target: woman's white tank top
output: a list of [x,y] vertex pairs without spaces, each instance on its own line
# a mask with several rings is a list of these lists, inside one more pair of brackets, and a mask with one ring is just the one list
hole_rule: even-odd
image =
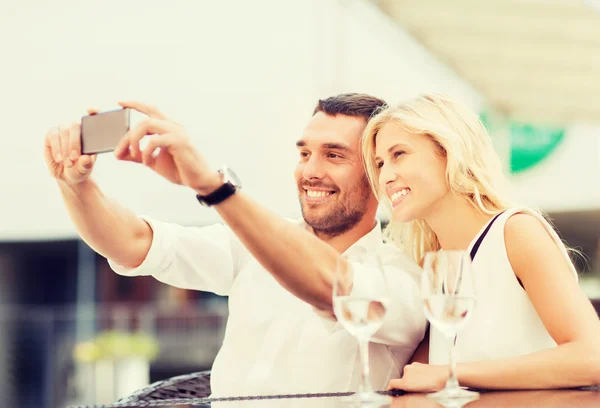
[[[547,331],[524,289],[520,284],[509,262],[504,237],[504,226],[509,217],[517,213],[531,214],[540,220],[561,251],[571,267],[573,275],[577,280],[577,274],[564,245],[551,225],[538,213],[526,208],[513,208],[507,210],[496,218],[479,247],[473,262],[476,290],[476,306],[468,323],[458,334],[456,341],[456,362],[463,362],[496,359],[519,356],[556,346],[555,342]],[[448,364],[449,351],[446,339],[438,330],[431,326],[430,335],[429,364]],[[487,224],[472,242],[469,251],[486,228]]]

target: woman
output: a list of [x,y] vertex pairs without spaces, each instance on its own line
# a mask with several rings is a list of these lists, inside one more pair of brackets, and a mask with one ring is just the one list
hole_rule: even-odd
[[[384,110],[371,119],[364,133],[363,152],[369,179],[378,198],[391,212],[391,222],[386,232],[388,237],[402,247],[421,265],[426,251],[469,249],[488,225],[493,220],[473,262],[477,284],[477,306],[468,324],[460,333],[456,344],[458,381],[464,386],[493,389],[542,389],[600,384],[600,322],[591,304],[578,285],[576,271],[563,244],[550,224],[535,211],[515,205],[508,197],[501,164],[484,127],[475,114],[459,103],[445,96],[426,95],[404,104]],[[429,365],[416,362],[405,367],[403,378],[390,381],[389,387],[413,391],[430,391],[443,389],[448,374],[447,361],[448,350],[440,333],[432,328],[429,343]]]

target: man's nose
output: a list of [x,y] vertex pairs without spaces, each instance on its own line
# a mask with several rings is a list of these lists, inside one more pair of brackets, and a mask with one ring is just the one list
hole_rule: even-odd
[[325,175],[324,167],[321,160],[317,157],[311,156],[306,163],[304,167],[303,175],[304,179],[308,180],[315,179],[323,179]]

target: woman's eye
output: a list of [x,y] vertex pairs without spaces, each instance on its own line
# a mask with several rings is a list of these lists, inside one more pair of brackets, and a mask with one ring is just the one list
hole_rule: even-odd
[[330,153],[326,155],[328,156],[326,157],[333,159],[339,158],[342,157],[334,153]]
[[395,157],[393,158],[397,158],[405,153],[404,151],[396,151],[393,156]]
[[309,156],[308,152],[300,152],[300,156],[303,158],[307,157]]
[[383,162],[379,162],[375,164],[377,165],[375,166],[379,169],[382,168],[384,163]]

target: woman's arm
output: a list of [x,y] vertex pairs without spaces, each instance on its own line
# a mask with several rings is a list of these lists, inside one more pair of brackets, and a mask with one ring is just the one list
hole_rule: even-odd
[[[461,385],[478,388],[495,389],[540,389],[559,388],[600,384],[600,321],[592,305],[580,288],[563,255],[540,221],[531,215],[517,214],[507,220],[505,228],[505,240],[509,259],[515,273],[522,283],[531,301],[548,332],[557,343],[557,347],[518,357],[457,364],[458,379]],[[406,368],[404,377],[400,380],[393,380],[389,387],[418,391],[442,388],[448,373],[446,367],[415,364]]]
[[509,260],[515,273],[522,283],[534,307],[548,332],[556,342],[558,347],[515,358],[458,365],[459,381],[468,386],[487,388],[535,388],[540,389],[600,384],[600,322],[594,309],[574,278],[562,253],[539,220],[528,214],[515,214],[507,220],[505,228],[505,240]]
[[410,363],[420,363],[427,364],[429,360],[429,341],[430,331],[429,326],[426,331],[423,339],[415,351],[411,358]]

